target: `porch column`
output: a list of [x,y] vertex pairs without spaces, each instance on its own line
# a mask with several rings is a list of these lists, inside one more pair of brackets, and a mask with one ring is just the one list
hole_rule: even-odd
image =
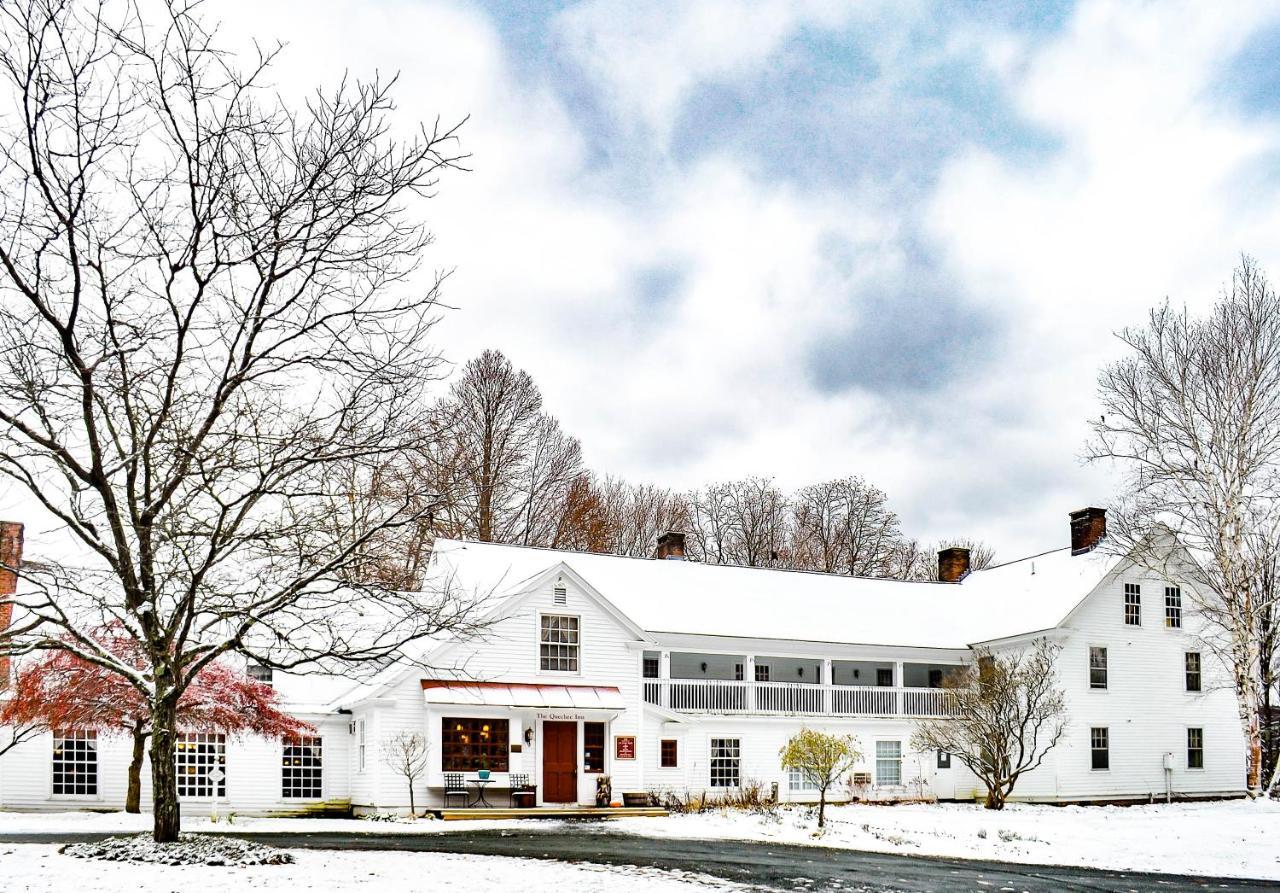
[[894,695],[895,715],[902,715],[905,711],[905,685],[904,662],[899,660],[895,662],[894,668],[896,693]]
[[658,701],[660,706],[669,707],[671,702],[670,685],[671,653],[664,649],[660,653],[659,676],[659,688]]
[[750,712],[754,712],[756,708],[755,663],[755,657],[751,655],[744,656],[744,670],[743,675],[746,686],[746,709]]
[[821,667],[821,682],[823,686],[823,712],[829,715],[834,712],[833,695],[832,687],[834,683],[833,676],[833,663],[831,659],[823,659]]

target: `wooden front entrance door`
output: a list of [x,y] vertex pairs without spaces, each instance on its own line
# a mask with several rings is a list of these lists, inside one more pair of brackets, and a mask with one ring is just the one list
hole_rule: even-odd
[[577,724],[573,722],[549,722],[543,722],[543,801],[550,803],[577,803]]

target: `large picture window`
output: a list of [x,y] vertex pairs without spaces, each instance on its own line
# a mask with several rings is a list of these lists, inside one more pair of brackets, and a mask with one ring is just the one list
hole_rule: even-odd
[[710,787],[736,788],[740,786],[740,768],[741,754],[740,739],[720,738],[711,738],[710,743]]
[[[175,764],[179,797],[226,797],[226,785],[225,734],[179,733],[176,739]],[[208,774],[216,768],[220,772],[216,784]]]
[[577,672],[579,668],[579,655],[580,637],[579,618],[566,615],[543,615],[540,619],[540,668],[545,671]]
[[319,736],[303,736],[283,738],[282,761],[282,797],[292,799],[322,799],[322,742]]
[[875,780],[877,785],[900,785],[902,781],[902,746],[900,741],[876,741],[876,771]]
[[509,724],[506,718],[487,718],[447,717],[442,719],[442,772],[468,772],[486,769],[496,772],[507,772],[509,768]]
[[52,794],[62,796],[93,796],[98,793],[97,780],[98,768],[96,730],[59,730],[54,732],[53,749],[53,781]]

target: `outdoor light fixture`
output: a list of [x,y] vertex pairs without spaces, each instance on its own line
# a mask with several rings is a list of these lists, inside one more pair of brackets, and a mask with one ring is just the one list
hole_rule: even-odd
[[803,677],[804,673],[804,669],[803,667],[799,667],[798,669],[797,667],[797,674],[799,677]]
[[356,731],[356,722],[352,719],[348,724],[348,729],[349,735],[354,735]]
[[534,731],[532,727],[524,729],[524,740],[527,745],[532,745],[534,738]]
[[707,664],[705,661],[700,664],[701,670],[701,671],[705,673],[707,669]]

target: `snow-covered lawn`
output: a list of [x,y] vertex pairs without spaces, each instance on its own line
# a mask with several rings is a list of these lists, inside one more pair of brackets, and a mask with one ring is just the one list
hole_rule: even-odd
[[661,820],[619,819],[610,827],[639,835],[769,841],[895,853],[1169,873],[1280,879],[1280,803],[1273,801],[1235,801],[1117,807],[1011,805],[997,813],[971,804],[853,805],[828,808],[828,829],[822,837],[814,837],[816,810],[781,807],[775,817],[738,812],[674,816]]
[[741,890],[739,886],[704,877],[679,873],[498,857],[482,857],[426,853],[293,851],[296,861],[294,865],[248,868],[179,867],[110,863],[78,859],[58,853],[58,846],[0,844],[0,888],[7,893],[56,893],[120,893],[142,893],[199,890],[203,893],[239,893],[244,890],[367,891],[377,893],[512,890],[537,891],[572,890],[576,893],[693,893],[700,890]]

